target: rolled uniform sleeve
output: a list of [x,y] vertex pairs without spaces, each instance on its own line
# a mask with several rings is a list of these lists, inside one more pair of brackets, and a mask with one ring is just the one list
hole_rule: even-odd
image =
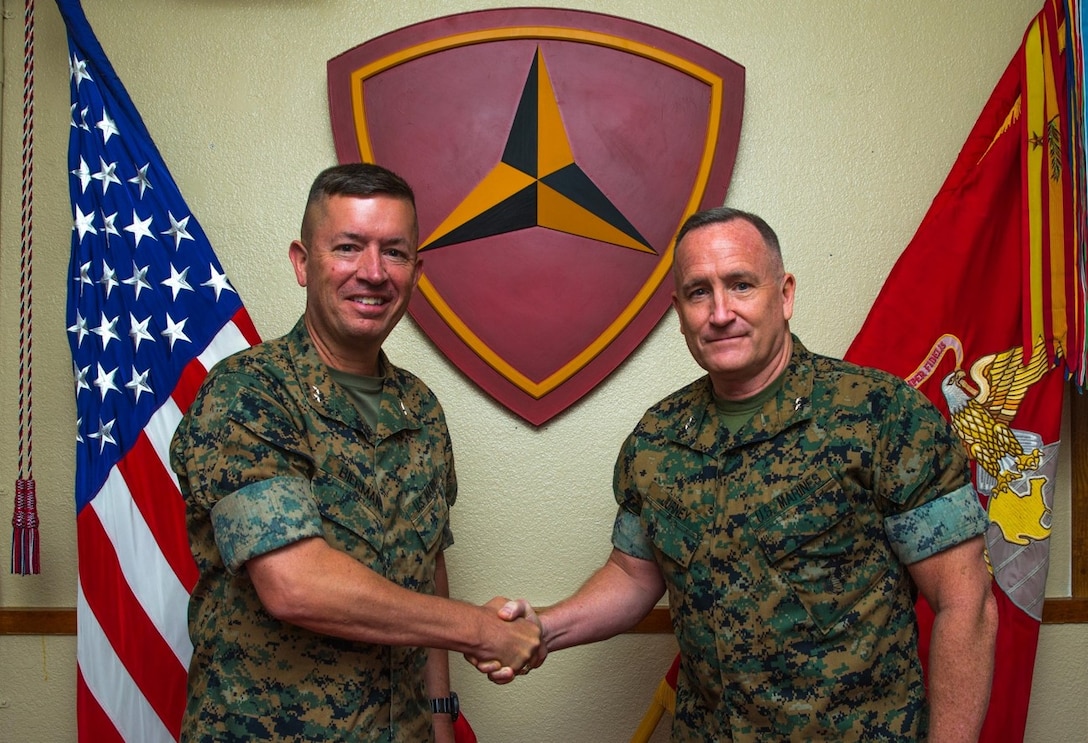
[[620,551],[637,558],[648,560],[655,559],[654,553],[639,516],[620,506],[615,519],[612,537],[612,545]]
[[905,384],[899,383],[873,413],[882,422],[878,434],[879,453],[875,463],[878,475],[884,484],[878,486],[878,493],[907,509],[951,492],[970,482],[969,461],[962,442],[949,423],[926,396]]
[[[875,461],[875,492],[886,519],[886,532],[903,562],[910,563],[977,535],[984,528],[985,517],[972,486],[968,459],[963,445],[949,423],[923,394],[901,383],[874,414],[883,422],[878,435],[878,450]],[[931,534],[921,527],[921,521],[934,519]],[[909,549],[904,543],[914,540],[919,542]]]
[[199,565],[218,561],[199,537],[204,523],[210,526],[219,557],[230,572],[237,572],[246,560],[310,536],[322,535],[320,512],[311,491],[312,463],[303,453],[302,427],[278,401],[261,391],[260,381],[242,373],[220,373],[197,400],[177,431],[173,445],[173,467],[183,482],[191,531],[197,536],[192,545]]
[[884,524],[886,533],[893,550],[901,562],[909,565],[920,561],[937,553],[985,532],[989,523],[988,517],[981,505],[973,486],[967,484],[954,491],[908,511],[887,517]]
[[212,509],[211,515],[216,544],[226,567],[232,573],[236,573],[247,560],[308,537],[323,536],[320,513],[311,495],[309,482],[298,478],[277,477],[248,485],[220,499]]

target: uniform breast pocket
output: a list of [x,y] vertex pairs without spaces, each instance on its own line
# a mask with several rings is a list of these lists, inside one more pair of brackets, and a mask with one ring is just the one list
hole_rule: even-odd
[[369,546],[364,552],[381,552],[384,540],[384,528],[381,516],[381,504],[372,488],[345,465],[337,461],[331,461],[313,476],[312,487],[321,515],[326,521],[326,538],[330,544],[361,559],[360,550],[365,544]]
[[801,497],[789,493],[761,511],[767,514],[755,528],[756,538],[770,566],[793,590],[816,626],[825,634],[840,622],[848,620],[848,614],[884,577],[890,569],[890,554],[878,518],[860,512],[855,502],[834,477],[827,473],[821,473],[822,484]]
[[707,526],[708,517],[692,512],[677,489],[653,483],[643,504],[642,517],[648,537],[663,554],[682,569],[687,569],[694,555],[701,545]]
[[409,506],[408,515],[421,541],[428,552],[432,550],[441,538],[449,518],[449,509],[442,486],[437,480],[431,482]]

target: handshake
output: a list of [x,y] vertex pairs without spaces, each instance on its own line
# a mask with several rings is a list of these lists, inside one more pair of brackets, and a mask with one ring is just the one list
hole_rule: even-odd
[[528,674],[530,670],[542,665],[548,653],[546,632],[540,618],[525,599],[510,600],[497,596],[483,606],[491,612],[485,620],[484,633],[488,636],[481,639],[480,655],[465,653],[464,658],[496,684],[505,684],[513,681],[516,676]]
[[607,639],[630,629],[649,612],[665,592],[664,578],[654,560],[632,557],[614,547],[607,561],[575,594],[554,604],[539,615],[525,599],[509,600],[498,596],[482,606],[471,606],[474,616],[471,636],[475,639],[457,647],[470,663],[496,684],[505,684],[543,664],[549,652]]

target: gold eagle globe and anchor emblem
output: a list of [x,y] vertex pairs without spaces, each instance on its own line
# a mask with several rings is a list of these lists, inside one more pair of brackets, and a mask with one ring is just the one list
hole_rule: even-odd
[[[1026,546],[1028,541],[1048,539],[1051,529],[1051,511],[1044,501],[1043,490],[1048,478],[1031,475],[1040,467],[1043,443],[1035,433],[1015,430],[1011,425],[1027,391],[1050,370],[1051,366],[1041,340],[1036,343],[1026,364],[1022,363],[1023,349],[1019,347],[979,358],[970,368],[970,384],[963,369],[958,368],[943,379],[940,389],[949,407],[951,423],[977,466],[993,480],[987,508],[991,521],[999,526],[1005,541]],[[1013,484],[1027,480],[1027,492],[1014,490]]]
[[934,373],[941,358],[950,351],[955,357],[955,369],[941,379],[940,391],[948,407],[950,422],[976,467],[976,486],[987,497],[986,506],[991,522],[999,528],[1002,539],[1012,545],[1027,546],[1032,542],[1046,540],[1050,536],[1052,515],[1045,492],[1051,477],[1041,470],[1045,445],[1038,433],[1015,428],[1013,422],[1028,391],[1052,369],[1043,341],[1037,338],[1026,361],[1023,347],[1017,347],[978,358],[966,372],[963,368],[964,356],[962,345],[956,336],[945,335],[936,342],[926,360],[906,381],[916,388]]
[[[905,379],[915,389],[930,379],[940,380],[939,392],[947,405],[949,421],[975,466],[974,483],[991,523],[985,535],[987,561],[995,581],[1009,599],[1029,616],[1041,621],[1052,521],[1053,492],[1057,465],[1058,442],[1044,442],[1040,433],[1015,426],[1015,420],[1033,387],[1055,369],[1042,338],[1037,338],[1027,356],[1022,346],[978,357],[965,372],[963,346],[957,337],[947,333],[937,340],[921,365]],[[954,370],[936,376],[944,355],[954,354]]]

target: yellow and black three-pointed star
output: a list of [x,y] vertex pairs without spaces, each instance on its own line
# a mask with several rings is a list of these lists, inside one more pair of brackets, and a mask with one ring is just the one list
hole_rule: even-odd
[[420,252],[537,226],[551,229],[652,254],[657,253],[612,202],[601,191],[575,162],[542,55],[538,49],[525,84],[501,161],[448,216],[420,246]]

